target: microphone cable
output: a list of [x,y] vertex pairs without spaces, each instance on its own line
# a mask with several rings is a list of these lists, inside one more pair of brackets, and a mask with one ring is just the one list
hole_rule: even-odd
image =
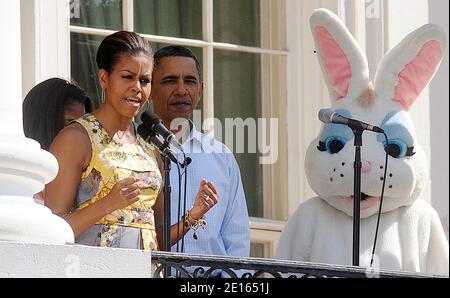
[[[389,155],[386,149],[385,152],[385,160],[384,175],[382,187],[382,191],[380,199],[380,204],[378,212],[376,228],[374,242],[373,247],[370,264],[370,267],[372,267],[375,253],[377,240],[378,236],[379,227],[381,214],[383,202],[385,189],[386,180]],[[386,142],[387,145],[388,143],[388,139],[387,134],[383,132]]]
[[[187,194],[187,183],[188,175],[187,173],[188,165],[191,163],[192,159],[188,157],[187,158],[184,152],[183,152],[185,160],[185,166],[184,171],[182,174],[183,177],[184,175],[184,189],[183,208],[183,214],[186,214],[187,197],[186,192]],[[184,240],[185,234],[184,234],[181,240],[182,244],[181,245],[181,252],[184,253]],[[184,221],[183,223],[183,230],[184,228]]]
[[[178,175],[178,205],[177,219],[177,223],[182,219],[181,210],[181,195],[182,191],[181,184],[183,176],[185,172],[187,168],[188,163],[186,163],[186,154],[182,151],[184,159],[182,167],[186,169],[181,173],[180,163],[176,163]],[[177,239],[179,239],[181,233],[179,223],[177,226]],[[179,241],[177,241],[176,250],[176,252],[180,252],[179,247]],[[184,198],[186,197],[185,193],[186,191],[186,187],[184,190]],[[183,224],[183,231],[184,229],[184,221]],[[183,214],[185,214],[185,212],[183,209]]]
[[[182,151],[184,160],[182,167],[185,171],[181,172],[180,164],[176,163],[178,174],[178,204],[177,223],[182,219],[184,214],[186,214],[186,194],[187,188],[186,190],[187,174],[187,168],[190,163],[190,158],[186,157],[186,153]],[[182,224],[183,237],[182,235],[181,240],[181,252],[180,249],[180,227],[178,223],[177,227],[177,236],[176,253],[180,252],[184,253],[184,236],[185,227],[183,219]],[[184,200],[183,205],[183,213],[181,213],[181,195],[182,191]],[[181,187],[182,180],[184,175],[184,190]],[[177,271],[177,277],[180,278],[181,276],[181,272]]]
[[[186,200],[187,184],[186,186],[187,180],[187,168],[190,163],[191,159],[186,156],[185,152],[181,152],[183,153],[184,161],[180,169],[180,164],[176,164],[178,173],[178,206],[177,219],[177,223],[182,219],[184,214],[186,214]],[[179,240],[177,242],[177,247],[176,251],[178,252],[184,252],[184,234],[181,240],[182,244],[180,251],[180,247]],[[180,239],[181,232],[178,224],[177,229],[177,240]],[[181,211],[181,198],[183,192],[183,208]],[[183,177],[184,175],[184,189],[181,188],[182,184]],[[184,220],[182,224],[183,226],[182,231],[184,232],[185,227],[184,226]],[[182,167],[185,171],[180,172]]]
[[[181,182],[182,176],[179,164],[176,164],[178,173],[178,203],[177,205],[178,209],[177,214],[177,218],[176,223],[180,223],[179,222],[181,217],[180,211],[181,213],[181,193],[182,191],[181,186]],[[177,224],[177,239],[179,239],[180,235],[180,228],[179,224]],[[176,246],[176,252],[179,252],[179,241],[177,241]]]

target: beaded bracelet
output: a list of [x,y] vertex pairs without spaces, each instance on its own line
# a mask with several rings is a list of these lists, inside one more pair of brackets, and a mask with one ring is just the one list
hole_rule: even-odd
[[[197,230],[201,227],[203,230],[207,224],[207,222],[204,217],[204,216],[200,219],[197,220],[193,218],[190,214],[190,211],[192,210],[188,210],[184,217],[184,226],[185,228],[189,228],[193,230],[193,237],[196,241],[198,239],[197,232]],[[193,224],[191,223],[192,221],[193,223]]]

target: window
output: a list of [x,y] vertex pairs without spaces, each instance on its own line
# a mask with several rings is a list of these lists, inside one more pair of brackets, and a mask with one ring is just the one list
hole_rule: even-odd
[[[147,39],[155,50],[167,44],[178,44],[186,46],[192,50],[203,64],[203,79],[205,83],[205,92],[201,103],[197,108],[203,119],[216,118],[220,120],[221,126],[202,126],[204,131],[213,133],[216,138],[227,144],[234,153],[240,166],[250,216],[256,218],[279,219],[279,208],[286,208],[282,201],[287,200],[286,189],[286,154],[282,154],[283,148],[276,148],[276,155],[262,163],[264,156],[267,152],[259,149],[277,146],[285,137],[285,125],[284,109],[286,109],[286,46],[284,17],[285,11],[285,1],[255,0],[105,0],[79,0],[79,18],[71,18],[71,76],[87,90],[91,98],[99,105],[100,92],[95,61],[96,51],[103,37],[117,30],[131,30],[139,33]],[[265,143],[258,147],[258,132],[265,128],[269,132],[271,122],[276,130],[266,134]],[[251,227],[258,226],[257,221]],[[279,231],[278,225],[274,230]]]

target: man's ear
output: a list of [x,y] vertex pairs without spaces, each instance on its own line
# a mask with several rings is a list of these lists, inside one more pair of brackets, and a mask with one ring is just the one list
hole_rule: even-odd
[[102,89],[105,90],[106,86],[108,85],[109,73],[104,69],[100,69],[98,73],[98,78]]

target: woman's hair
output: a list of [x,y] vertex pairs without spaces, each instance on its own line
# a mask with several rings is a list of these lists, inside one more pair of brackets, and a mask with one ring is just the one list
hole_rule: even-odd
[[153,59],[153,52],[148,42],[141,36],[135,32],[125,31],[118,31],[104,38],[97,51],[96,60],[98,69],[103,69],[110,73],[111,73],[121,54],[138,55],[142,53]]
[[40,83],[31,89],[24,99],[23,106],[23,124],[25,136],[33,139],[39,142],[43,150],[49,150],[50,145],[60,130],[65,126],[64,119],[64,112],[74,104],[78,103],[84,106],[87,113],[92,112],[93,108],[90,100],[85,91],[76,84],[59,78],[52,78]]

